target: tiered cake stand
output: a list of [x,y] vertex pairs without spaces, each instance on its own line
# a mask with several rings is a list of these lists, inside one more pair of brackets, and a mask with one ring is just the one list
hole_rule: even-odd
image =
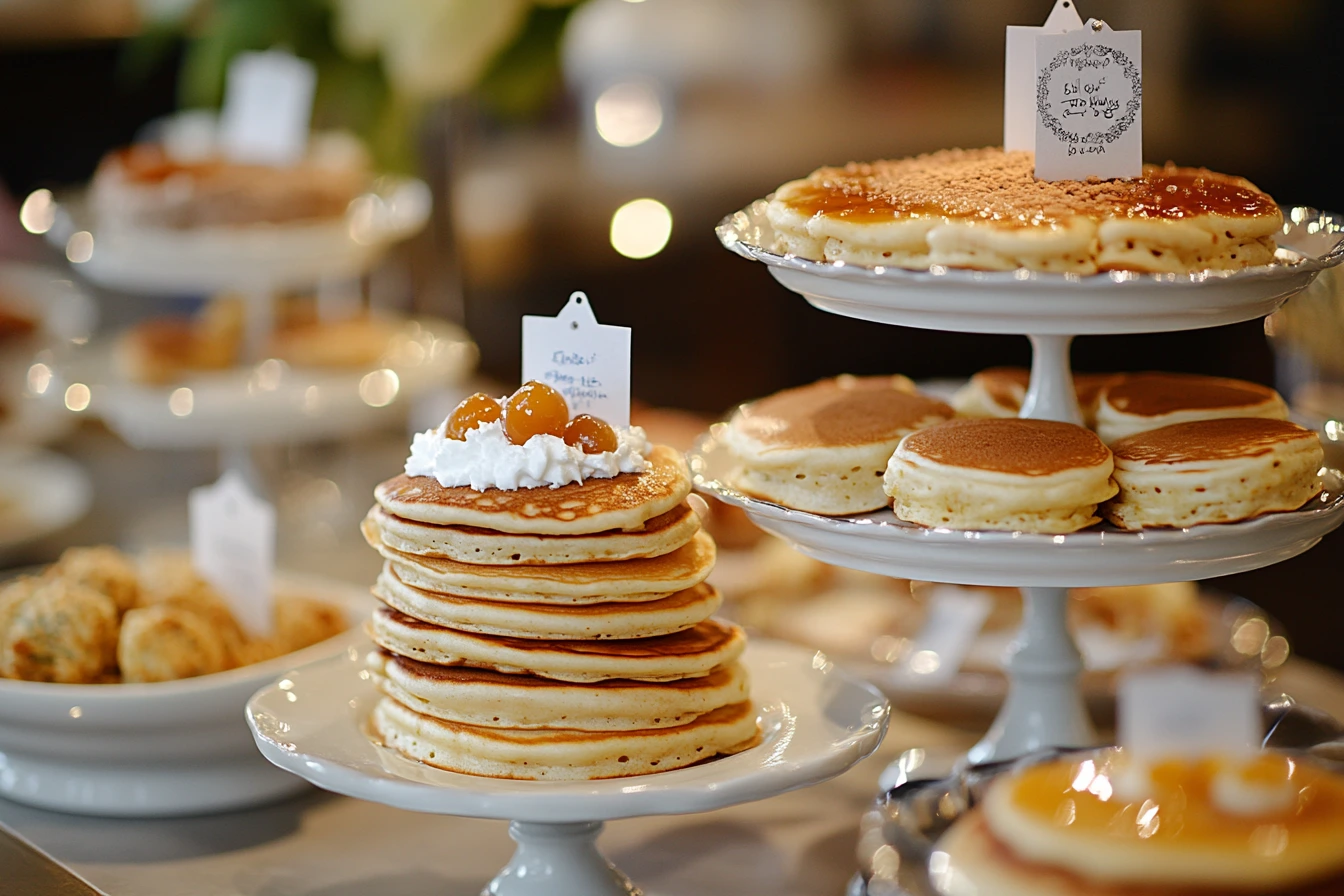
[[635,777],[575,782],[526,781],[478,777],[444,771],[405,758],[381,744],[367,729],[367,718],[380,696],[359,650],[286,673],[282,680],[258,692],[247,705],[247,718],[259,749],[270,762],[327,790],[416,812],[511,820],[510,835],[518,845],[513,859],[482,892],[502,896],[631,896],[640,892],[598,852],[595,843],[604,821],[639,816],[697,813],[769,797],[826,780],[843,772],[877,748],[888,722],[888,703],[875,689],[842,673],[823,656],[793,645],[752,641],[744,656],[761,727],[761,742],[740,753],[680,769]]
[[[394,335],[383,358],[362,370],[293,369],[264,357],[263,350],[273,331],[276,296],[286,291],[348,281],[368,273],[393,245],[418,233],[428,221],[431,199],[427,185],[412,178],[382,177],[367,194],[354,199],[344,217],[329,221],[238,227],[110,232],[98,228],[79,196],[57,204],[47,241],[65,250],[77,273],[97,285],[132,294],[151,296],[206,295],[226,290],[238,293],[246,303],[243,364],[231,370],[201,374],[163,388],[128,382],[117,373],[110,346],[92,345],[58,369],[40,397],[52,405],[98,416],[135,447],[170,449],[222,447],[227,467],[244,465],[250,445],[330,439],[382,425],[393,408],[424,391],[460,380],[474,369],[477,352],[464,330],[446,322],[428,319],[405,321]],[[71,404],[65,390],[77,384],[89,387],[82,399]]]
[[[1308,549],[1344,521],[1344,480],[1338,470],[1324,470],[1325,491],[1302,509],[1237,523],[1129,532],[1103,525],[1068,535],[926,529],[901,522],[888,510],[837,519],[801,512],[744,495],[725,482],[734,460],[712,430],[689,456],[697,489],[744,510],[758,525],[824,562],[886,575],[956,584],[1020,587],[1024,596],[1024,621],[1008,659],[1009,692],[995,723],[967,757],[973,764],[1008,759],[1045,747],[1086,745],[1096,742],[1077,682],[1082,660],[1064,621],[1068,588],[1204,579],[1279,563]],[[1160,276],[1122,272],[1087,277],[1029,272],[982,272],[935,268],[925,272],[814,261],[772,252],[773,235],[762,200],[722,221],[716,231],[725,248],[768,265],[772,276],[822,310],[870,321],[952,331],[1027,334],[1034,347],[1030,384],[1021,416],[1081,423],[1068,359],[1073,335],[1160,332],[1210,327],[1263,317],[1306,286],[1322,269],[1344,262],[1344,218],[1304,208],[1287,209],[1276,263],[1234,272]]]

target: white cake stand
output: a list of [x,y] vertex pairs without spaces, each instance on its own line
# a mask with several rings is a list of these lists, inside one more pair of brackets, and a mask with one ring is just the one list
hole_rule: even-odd
[[[461,382],[474,371],[479,351],[462,327],[432,318],[409,318],[397,323],[382,358],[361,367],[341,368],[293,367],[273,358],[225,370],[194,373],[168,385],[147,385],[128,380],[116,365],[111,344],[92,344],[49,364],[52,374],[33,399],[68,416],[97,416],[133,447],[144,449],[197,449],[315,441],[342,437],[388,424],[388,418],[428,391]],[[87,401],[71,411],[66,392],[75,383],[88,387]]]
[[762,743],[743,752],[687,768],[636,777],[569,783],[482,778],[443,771],[408,759],[381,744],[367,731],[366,721],[379,696],[358,652],[298,669],[255,695],[248,704],[247,717],[261,754],[278,766],[333,792],[419,812],[511,820],[510,835],[518,845],[512,861],[482,892],[504,896],[628,896],[639,891],[597,851],[595,842],[605,820],[652,815],[696,813],[760,799],[821,782],[846,770],[876,749],[888,723],[889,705],[874,688],[843,673],[821,654],[778,642],[751,642],[744,657],[762,728]]
[[[1009,759],[1044,747],[1089,745],[1096,742],[1078,684],[1082,661],[1065,623],[1066,587],[1133,584],[1212,577],[1271,565],[1305,551],[1344,521],[1343,483],[1337,471],[1327,471],[1325,493],[1300,511],[1233,524],[1128,533],[1105,526],[1069,535],[919,529],[902,523],[888,512],[836,519],[796,511],[744,496],[723,482],[732,462],[712,432],[690,456],[697,488],[743,508],[756,523],[823,561],[893,576],[961,584],[1019,586],[1024,596],[1024,622],[1008,661],[1009,692],[995,724],[966,757],[976,763]],[[1082,423],[1070,369],[1069,348],[1074,335],[1143,333],[1201,328],[1263,317],[1310,283],[1321,270],[1344,262],[1344,217],[1305,208],[1287,209],[1275,263],[1236,271],[1170,275],[1120,273],[1087,277],[1029,272],[982,272],[937,268],[924,272],[817,261],[771,252],[775,237],[761,200],[722,221],[716,231],[725,248],[767,265],[777,280],[823,310],[870,321],[963,332],[1025,334],[1033,344],[1033,365],[1021,417]]]

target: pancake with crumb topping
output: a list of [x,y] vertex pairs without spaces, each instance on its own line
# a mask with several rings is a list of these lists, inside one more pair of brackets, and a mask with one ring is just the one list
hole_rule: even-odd
[[1146,165],[1140,178],[1102,181],[1045,181],[1034,178],[1034,153],[989,148],[973,150],[946,150],[910,158],[820,168],[808,177],[781,185],[770,200],[766,214],[776,233],[774,250],[813,259],[920,270],[935,266],[989,270],[1027,270],[1088,274],[1116,270],[1169,273],[1235,269],[1272,262],[1283,218],[1276,202],[1245,179],[1200,168]]
[[1241,380],[1192,374],[1148,372],[1122,375],[1101,390],[1096,409],[1095,430],[1108,445],[1131,435],[1178,423],[1226,417],[1262,417],[1284,420],[1288,419],[1288,406],[1275,390],[1258,384]]
[[783,391],[740,407],[723,430],[723,439],[738,462],[728,481],[745,493],[800,510],[829,515],[845,515],[878,509],[888,503],[882,491],[882,476],[888,459],[903,436],[922,427],[952,418],[952,407],[916,392],[906,377],[864,377],[842,376]]
[[1111,452],[1090,430],[1071,424],[1041,419],[958,419],[920,430],[902,439],[885,470],[884,486],[898,518],[926,527],[974,530],[1007,530],[1057,534],[1073,532],[1098,522],[1096,506],[1116,493]]
[[1249,417],[1234,417],[1174,424],[1125,438],[1114,443],[1116,496],[1100,509],[1105,518],[1121,528],[1182,527],[1206,523],[1237,522],[1267,513],[1296,510],[1321,492],[1322,484],[1319,472],[1323,463],[1323,449],[1316,433],[1285,420]]

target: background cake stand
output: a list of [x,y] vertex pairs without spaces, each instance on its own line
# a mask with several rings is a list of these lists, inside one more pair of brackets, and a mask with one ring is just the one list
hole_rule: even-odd
[[[352,202],[343,217],[319,221],[180,229],[100,229],[78,193],[54,204],[47,241],[64,250],[78,274],[99,286],[145,296],[208,295],[226,291],[238,293],[247,302],[241,364],[233,370],[195,374],[163,388],[128,382],[116,372],[110,345],[94,345],[59,367],[41,395],[50,405],[98,415],[134,447],[174,449],[219,447],[225,469],[251,470],[250,448],[259,444],[330,439],[381,425],[394,410],[428,389],[457,383],[475,368],[476,348],[463,329],[443,321],[408,319],[394,335],[383,358],[363,369],[292,369],[263,355],[274,331],[276,299],[281,293],[348,281],[368,273],[393,245],[417,234],[428,222],[432,195],[422,180],[384,175]],[[70,406],[64,390],[75,383],[89,387],[87,401]]]
[[[822,561],[892,576],[958,584],[1020,586],[1024,602],[1024,622],[1007,663],[1010,685],[1006,701],[987,735],[966,756],[973,763],[1004,760],[1046,747],[1088,745],[1096,741],[1077,680],[1083,664],[1064,619],[1068,587],[1139,584],[1226,575],[1280,562],[1308,549],[1344,521],[1343,483],[1337,471],[1326,471],[1326,492],[1299,511],[1232,524],[1127,532],[1104,526],[1068,535],[924,529],[902,523],[888,511],[837,519],[797,511],[744,496],[723,482],[732,460],[712,431],[689,456],[697,489],[743,508],[755,523]],[[1344,261],[1344,217],[1307,208],[1287,209],[1275,264],[1233,271],[1170,275],[1119,273],[1088,276],[1026,272],[983,272],[936,268],[926,272],[815,261],[773,252],[774,234],[761,200],[721,221],[716,232],[725,248],[767,265],[775,278],[822,310],[875,322],[968,332],[1024,334],[1033,342],[1033,364],[1021,417],[1082,423],[1070,369],[1069,348],[1074,335],[1137,333],[1201,328],[1263,317],[1310,283],[1320,271]]]
[[637,777],[568,783],[494,779],[450,773],[408,759],[376,742],[365,723],[379,696],[358,651],[291,671],[284,680],[259,691],[248,704],[247,717],[260,751],[269,761],[327,790],[412,811],[511,820],[510,837],[519,845],[512,860],[483,892],[503,896],[614,896],[639,892],[595,848],[604,821],[639,816],[696,813],[764,798],[820,782],[845,771],[877,748],[888,722],[889,706],[877,690],[842,673],[824,655],[782,643],[753,641],[744,655],[762,724],[762,743],[743,752],[686,768]]

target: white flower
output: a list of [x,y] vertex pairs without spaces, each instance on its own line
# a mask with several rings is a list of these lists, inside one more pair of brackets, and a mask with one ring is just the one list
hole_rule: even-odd
[[337,40],[350,54],[366,56],[381,52],[384,68],[395,89],[411,96],[428,99],[453,95],[467,90],[477,82],[497,53],[516,37],[524,23],[530,4],[529,0],[335,0]]

